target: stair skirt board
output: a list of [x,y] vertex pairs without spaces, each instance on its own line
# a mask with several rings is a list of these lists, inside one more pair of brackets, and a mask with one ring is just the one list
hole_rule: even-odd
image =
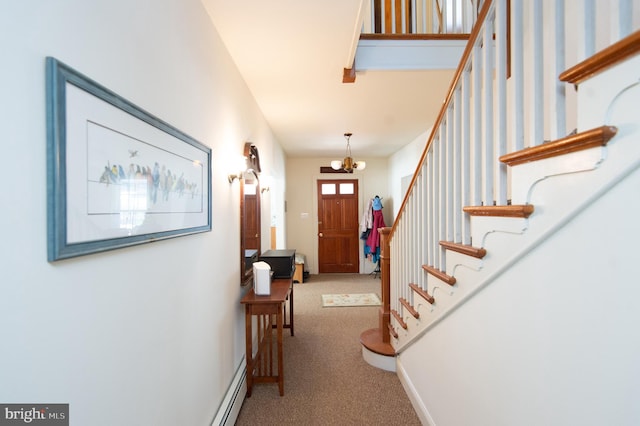
[[375,367],[383,370],[392,372],[396,372],[396,357],[392,356],[382,355],[369,350],[362,344],[362,351],[363,359],[369,364]]
[[211,426],[230,426],[234,425],[236,421],[246,395],[246,366],[245,357],[243,356],[232,381],[214,418],[211,423]]

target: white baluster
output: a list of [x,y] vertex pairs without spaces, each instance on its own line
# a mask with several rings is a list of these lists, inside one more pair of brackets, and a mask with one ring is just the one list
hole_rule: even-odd
[[[471,120],[472,120],[470,107],[471,103],[471,90],[470,73],[465,70],[462,75],[461,81],[462,115],[462,126],[461,143],[462,147],[461,172],[461,209],[471,204],[471,187],[470,183],[471,175],[470,171],[471,145]],[[470,244],[470,220],[469,216],[461,213],[462,217],[461,240],[463,244]]]
[[496,112],[495,153],[493,157],[494,161],[492,168],[495,172],[495,200],[498,205],[507,205],[507,166],[497,160],[499,157],[507,153],[507,90],[506,86],[507,80],[507,30],[506,26],[507,22],[507,7],[506,0],[495,0],[496,18],[495,16],[496,50]]
[[493,176],[494,152],[493,148],[494,138],[494,132],[493,85],[494,81],[493,77],[494,71],[494,44],[493,39],[494,31],[493,20],[489,19],[485,23],[483,31],[483,81],[483,102],[482,106],[484,114],[483,119],[484,128],[482,144],[483,159],[482,164],[482,175],[483,183],[482,200],[484,205],[493,205],[494,200],[493,185]]

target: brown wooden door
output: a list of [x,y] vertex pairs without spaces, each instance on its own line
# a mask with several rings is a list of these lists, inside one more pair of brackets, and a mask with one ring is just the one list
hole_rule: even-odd
[[358,212],[358,180],[318,180],[318,237],[319,245],[318,249],[319,273],[359,273],[359,235]]

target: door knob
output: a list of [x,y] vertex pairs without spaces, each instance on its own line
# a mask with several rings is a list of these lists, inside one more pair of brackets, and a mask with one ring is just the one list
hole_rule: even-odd
[[323,237],[323,233],[321,231],[319,234],[319,237]]

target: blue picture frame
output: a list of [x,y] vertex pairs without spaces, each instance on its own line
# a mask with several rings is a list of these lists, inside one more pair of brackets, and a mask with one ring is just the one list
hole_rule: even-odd
[[47,216],[48,258],[50,262],[191,234],[211,231],[211,149],[189,136],[54,58],[46,57],[47,153]]

